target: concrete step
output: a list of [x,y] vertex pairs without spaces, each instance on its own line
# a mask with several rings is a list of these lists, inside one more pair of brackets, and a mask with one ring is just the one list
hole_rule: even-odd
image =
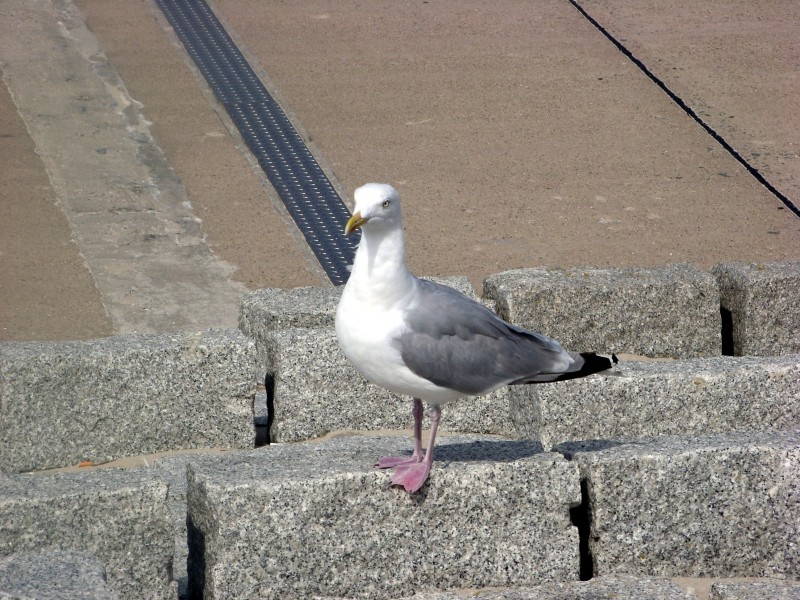
[[0,600],[53,600],[65,598],[72,600],[116,600],[120,598],[107,584],[105,566],[91,553],[67,550],[36,553],[20,553],[8,558],[0,559]]
[[487,277],[484,284],[485,296],[496,301],[498,314],[507,321],[545,334],[558,340],[569,350],[625,353],[648,356],[684,358],[719,355],[721,351],[721,325],[719,295],[715,279],[708,273],[686,264],[649,268],[568,269],[538,268],[512,270]]
[[188,468],[189,595],[206,598],[305,598],[314,595],[365,598],[400,597],[413,587],[439,588],[534,584],[546,581],[578,580],[578,534],[570,519],[570,508],[580,503],[578,468],[557,454],[543,453],[537,443],[465,436],[442,438],[432,476],[420,494],[412,495],[389,486],[389,474],[371,466],[379,456],[409,451],[409,441],[403,438],[355,436],[308,444],[280,445],[216,458]]
[[595,575],[626,574],[645,576],[746,577],[775,577],[800,578],[800,504],[796,493],[800,486],[800,430],[786,432],[717,434],[704,436],[672,437],[622,444],[605,441],[561,446],[563,450],[580,469],[584,499],[590,525],[588,544]]
[[682,435],[737,431],[762,431],[790,429],[800,423],[800,354],[774,357],[716,357],[663,362],[621,362],[614,376],[599,376],[533,386],[514,386],[508,390],[511,419],[518,437],[540,440],[545,448],[574,440],[647,438],[666,435]]
[[729,321],[730,333],[726,343],[734,355],[771,355],[800,353],[800,312],[797,308],[800,295],[800,262],[777,262],[773,263],[722,263],[711,269],[718,282],[724,318]]
[[82,461],[105,462],[122,457],[183,448],[208,447],[248,448],[253,446],[253,402],[256,386],[256,358],[254,344],[237,330],[214,330],[193,334],[120,336],[84,342],[0,342],[0,470],[10,472],[39,470],[76,464]]
[[80,473],[39,475],[35,474],[0,475],[0,558],[17,557],[28,554],[57,551],[77,551],[95,556],[105,568],[108,586],[122,598],[174,599],[177,593],[176,584],[171,580],[174,545],[174,526],[167,504],[167,485],[161,479],[139,472],[120,470],[108,470]]

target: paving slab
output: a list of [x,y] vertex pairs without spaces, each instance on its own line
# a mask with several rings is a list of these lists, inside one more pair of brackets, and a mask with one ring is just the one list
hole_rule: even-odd
[[72,238],[68,222],[57,203],[57,196],[50,186],[44,166],[4,83],[0,82],[0,162],[4,166],[0,170],[0,265],[0,340],[30,340],[95,338],[113,334],[112,325],[78,247]]
[[577,467],[559,455],[541,453],[536,443],[461,436],[442,439],[431,479],[419,494],[411,495],[389,486],[389,474],[371,467],[377,455],[405,450],[406,441],[395,437],[342,437],[316,444],[279,445],[226,457],[189,468],[188,483],[190,595],[206,598],[298,598],[316,595],[358,598],[399,597],[412,586],[444,589],[458,586],[529,585],[547,581],[575,580],[578,576],[577,530],[570,524],[569,509],[580,501]]
[[94,341],[56,342],[7,342],[0,344],[0,391],[2,402],[0,441],[1,469],[8,471],[36,470],[76,464],[82,461],[105,462],[117,458],[159,451],[203,447],[253,447],[253,402],[256,386],[256,360],[254,344],[237,330],[219,330],[194,334],[118,336]]
[[788,354],[800,352],[800,311],[796,310],[800,295],[800,262],[782,262],[778,263],[725,263],[715,266],[711,272],[717,279],[723,313],[729,321],[728,345],[731,352],[736,355],[765,355]]
[[589,546],[595,575],[618,573],[652,576],[732,577],[736,576],[797,578],[800,571],[800,507],[796,491],[800,483],[800,430],[786,432],[721,434],[685,437],[669,437],[627,444],[578,444],[562,448],[580,468],[591,520]]
[[756,358],[719,357],[660,362],[622,361],[613,374],[532,386],[512,386],[509,390],[509,409],[518,436],[538,440],[548,449],[561,443],[579,440],[624,440],[672,435],[684,435],[741,431],[779,431],[794,428],[800,423],[800,355]]
[[177,590],[171,581],[174,539],[173,525],[167,504],[167,485],[155,477],[147,478],[140,473],[131,473],[118,469],[100,472],[40,475],[0,475],[0,557],[5,558],[23,553],[60,551],[79,551],[91,553],[99,559],[106,569],[108,586],[122,598],[174,598]]
[[89,553],[67,550],[37,553],[21,553],[0,560],[0,600],[55,600],[67,598],[77,600],[115,600],[120,597],[107,586],[105,567],[96,557]]
[[512,270],[487,277],[484,285],[486,297],[496,301],[498,314],[510,322],[545,334],[556,339],[568,350],[626,353],[659,357],[688,357],[720,355],[721,349],[721,324],[717,283],[709,274],[687,263],[650,268],[572,269],[538,268]]
[[[340,349],[333,329],[309,329],[297,328],[269,332],[262,339],[265,354],[274,411],[270,433],[271,441],[290,442],[319,437],[331,431],[345,429],[363,430],[404,429],[411,425],[411,398],[399,396],[365,380],[347,360]],[[508,388],[502,388],[485,396],[467,397],[444,408],[441,424],[442,431],[513,435],[515,430],[510,417]]]
[[761,582],[751,581],[749,582],[716,582],[711,585],[710,592],[710,600],[760,600],[769,598],[771,600],[800,600],[800,582],[796,581],[776,582]]
[[[637,266],[687,261],[706,267],[742,254],[766,261],[770,255],[795,256],[800,252],[800,231],[796,218],[624,56],[568,2],[548,2],[531,5],[503,1],[476,7],[453,0],[405,5],[377,1],[363,2],[253,3],[247,0],[215,0],[214,5],[243,47],[266,72],[283,101],[302,124],[347,190],[371,180],[395,183],[403,196],[409,260],[413,271],[432,275],[467,274],[476,286],[491,272],[528,266]],[[738,71],[727,80],[732,88],[745,78],[754,83],[749,72]]]
[[580,4],[642,62],[774,185],[797,204],[800,200],[800,145],[795,134],[800,128],[800,116],[792,108],[800,82],[796,68],[800,60],[800,48],[795,33],[800,26],[800,12],[796,5],[778,0],[731,5],[723,0],[714,0],[700,4],[683,0],[664,2],[630,3],[623,0],[580,0]]
[[140,104],[129,96],[124,84],[70,0],[4,2],[4,17],[0,21],[0,49],[3,55],[3,77],[40,155],[60,203],[117,333],[183,331],[235,325],[239,299],[242,289],[228,278],[233,269],[213,255],[184,188],[151,135]]

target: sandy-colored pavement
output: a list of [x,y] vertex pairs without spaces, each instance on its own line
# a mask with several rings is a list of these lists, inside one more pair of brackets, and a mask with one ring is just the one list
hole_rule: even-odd
[[[409,262],[419,275],[466,274],[476,286],[490,273],[523,266],[653,265],[686,261],[705,267],[728,260],[800,259],[800,221],[566,1],[465,3],[452,0],[287,2],[215,0],[214,8],[290,114],[311,138],[312,148],[348,193],[368,180],[395,184],[404,196]],[[211,251],[225,264],[234,266],[233,282],[248,288],[327,284],[305,245],[187,57],[152,0],[112,3],[101,0],[74,0],[90,31],[150,125],[149,132],[183,187]],[[592,0],[581,4],[795,204],[798,199],[798,128],[796,104],[800,51],[790,32],[800,28],[800,7],[784,2],[705,4],[702,12],[686,0],[663,3]],[[47,183],[46,154],[29,135],[37,118],[11,102],[15,89],[4,49],[4,81],[10,92],[0,94],[0,149],[5,157],[24,157],[26,167],[3,167],[0,284],[0,339],[71,339],[110,334],[114,329],[105,310],[109,296],[70,237],[57,193]],[[0,18],[19,18],[19,1],[0,4]],[[66,0],[51,0],[57,11],[71,4]],[[42,41],[17,38],[21,46]]]

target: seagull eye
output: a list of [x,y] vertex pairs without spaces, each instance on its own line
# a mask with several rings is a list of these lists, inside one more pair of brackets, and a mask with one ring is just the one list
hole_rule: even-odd
[[382,205],[384,209],[385,208],[388,208],[390,204],[390,202],[389,200],[385,200]]

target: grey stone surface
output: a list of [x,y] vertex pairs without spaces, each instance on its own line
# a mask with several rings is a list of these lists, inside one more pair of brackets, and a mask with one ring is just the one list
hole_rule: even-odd
[[[244,334],[254,338],[261,348],[260,340],[268,333],[275,330],[294,328],[332,328],[335,324],[335,316],[343,287],[301,287],[288,289],[272,288],[259,289],[243,296],[239,316],[239,327]],[[468,279],[462,275],[443,278],[427,278],[454,288],[475,300],[479,300]]]
[[33,600],[110,600],[120,598],[107,584],[104,565],[94,556],[86,552],[70,551],[53,551],[41,553],[22,553],[0,560],[0,600],[28,599]]
[[[555,582],[527,588],[515,588],[478,592],[468,597],[483,600],[617,600],[624,599],[647,600],[692,600],[694,597],[683,592],[681,588],[667,579],[659,578],[644,578],[625,575],[612,575],[597,578],[587,581]],[[419,592],[407,600],[457,600],[463,597],[454,593],[442,592]]]
[[635,575],[715,577],[797,577],[800,573],[800,430],[788,432],[719,434],[703,436],[662,438],[652,441],[593,448],[575,444],[569,451],[585,482],[591,516],[591,533],[589,543],[596,575],[623,573]]
[[[273,383],[274,418],[270,434],[273,441],[288,442],[316,438],[330,431],[345,429],[364,430],[408,428],[412,423],[410,398],[401,397],[366,381],[350,364],[340,351],[333,328],[318,329],[291,329],[268,332],[263,339],[267,360],[267,372],[271,374]],[[514,430],[509,415],[508,389],[501,389],[483,397],[468,397],[444,407],[441,430],[472,433],[513,434]]]
[[513,270],[488,277],[484,284],[485,297],[496,300],[498,315],[513,323],[540,332],[556,339],[568,350],[626,353],[650,356],[682,358],[719,355],[721,351],[721,321],[716,280],[708,274],[687,264],[649,268],[585,269],[538,268]]
[[246,448],[254,445],[253,402],[256,385],[256,356],[253,342],[234,329],[187,334],[122,336],[83,342],[7,342],[0,345],[0,470],[16,472],[71,465],[86,460],[104,462],[121,457],[174,449],[217,446]]
[[746,582],[716,582],[711,585],[709,600],[800,600],[800,581],[785,581],[781,582],[771,581],[748,581]]
[[190,593],[205,598],[303,598],[315,595],[366,598],[399,597],[413,587],[445,589],[457,586],[530,585],[546,581],[575,580],[578,576],[578,537],[568,511],[580,501],[577,466],[552,453],[541,453],[538,443],[458,436],[442,438],[430,480],[415,496],[389,486],[389,473],[372,468],[377,457],[409,450],[407,438],[355,436],[315,443],[273,446],[253,451],[239,452],[188,468],[188,485]]
[[159,599],[173,597],[177,590],[171,580],[174,540],[173,522],[167,506],[167,485],[157,478],[121,469],[107,469],[81,473],[0,475],[0,558],[23,553],[68,550],[86,551],[97,557],[105,565],[109,587],[123,598]]
[[627,439],[714,432],[785,430],[800,425],[800,354],[775,357],[714,357],[662,362],[621,362],[612,376],[605,375],[534,386],[514,386],[508,389],[511,417],[519,437],[539,439],[545,448],[567,441],[599,439]]
[[711,272],[716,277],[720,292],[721,305],[730,315],[732,330],[732,350],[735,355],[768,355],[800,353],[800,311],[798,307],[800,296],[800,262],[753,263],[723,263],[714,267]]

